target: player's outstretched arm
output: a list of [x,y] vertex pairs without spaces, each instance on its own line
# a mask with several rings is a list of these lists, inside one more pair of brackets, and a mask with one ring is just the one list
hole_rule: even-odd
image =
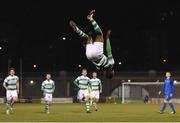
[[106,50],[108,58],[111,58],[112,56],[112,50],[110,42],[110,38],[111,30],[108,30],[106,36]]

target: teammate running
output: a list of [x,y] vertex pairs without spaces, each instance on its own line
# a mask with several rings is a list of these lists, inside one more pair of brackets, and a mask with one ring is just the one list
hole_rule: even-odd
[[10,68],[9,72],[9,76],[5,78],[3,85],[6,90],[6,95],[7,101],[6,105],[7,105],[6,113],[8,116],[11,112],[12,113],[13,106],[14,102],[18,100],[19,86],[19,80],[18,76],[15,75],[15,70],[14,68]]

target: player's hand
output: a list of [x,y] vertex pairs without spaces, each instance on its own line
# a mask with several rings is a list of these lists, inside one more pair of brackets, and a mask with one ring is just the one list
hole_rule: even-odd
[[158,94],[161,95],[161,91],[159,91]]
[[17,89],[17,93],[19,94],[19,89]]
[[10,88],[6,87],[5,87],[6,91]]
[[107,32],[106,37],[107,38],[109,38],[111,33],[111,32],[110,28]]
[[95,10],[92,10],[87,17],[87,18],[89,21],[93,21],[93,16],[95,12]]
[[170,96],[171,97],[174,95],[171,93]]

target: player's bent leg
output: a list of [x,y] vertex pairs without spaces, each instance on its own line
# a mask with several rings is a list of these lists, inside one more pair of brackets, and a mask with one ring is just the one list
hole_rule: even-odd
[[49,94],[46,93],[44,98],[45,100],[45,113],[47,114],[51,113],[49,111],[49,106],[52,101],[52,96],[53,95]]
[[172,105],[172,100],[170,98],[169,103],[169,105],[172,111],[171,114],[175,114],[176,113],[173,103]]
[[98,100],[95,96],[93,99],[93,106],[95,109],[95,111],[98,111],[97,104]]
[[18,97],[17,96],[13,96],[15,97],[12,97],[12,100],[10,106],[12,107],[10,108],[12,112],[14,104],[14,103],[18,101]]
[[69,23],[70,26],[73,30],[74,31],[78,34],[81,38],[88,39],[88,35],[85,33],[80,29],[76,26],[75,22],[71,20]]
[[89,113],[90,113],[90,102],[89,98],[91,97],[88,96],[87,95],[85,100],[86,102],[86,112]]
[[160,109],[160,114],[163,114],[166,107],[168,101],[167,101],[165,98],[164,103],[161,110]]
[[6,113],[8,116],[11,112],[11,100],[13,99],[7,99],[6,106]]
[[87,18],[91,23],[94,29],[95,33],[102,35],[103,34],[102,31],[97,23],[93,18],[93,16],[95,12],[95,10],[92,10],[87,17]]
[[7,98],[6,107],[6,113],[8,116],[11,112],[11,103],[13,99],[12,95],[13,97],[12,92],[13,91],[7,90],[6,93],[6,100]]

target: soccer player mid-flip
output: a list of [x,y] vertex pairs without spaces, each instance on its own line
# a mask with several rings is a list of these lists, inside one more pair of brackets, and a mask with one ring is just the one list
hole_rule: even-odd
[[93,27],[96,34],[96,37],[94,43],[92,37],[92,33],[87,34],[80,30],[72,20],[70,22],[70,26],[72,27],[73,31],[75,31],[79,36],[85,40],[86,40],[86,55],[88,59],[89,60],[95,65],[97,69],[101,70],[105,70],[106,72],[106,77],[108,78],[112,78],[114,74],[114,72],[113,67],[115,62],[114,61],[112,54],[110,42],[110,39],[109,39],[111,31],[109,30],[107,31],[106,38],[106,48],[107,56],[104,55],[104,49],[103,51],[104,44],[104,40],[102,31],[99,26],[94,19],[93,16],[95,12],[93,9],[87,17],[88,21],[89,20]]
[[166,72],[166,78],[163,86],[161,90],[160,92],[159,90],[159,95],[163,92],[165,96],[164,101],[164,103],[161,110],[160,111],[161,114],[165,112],[164,111],[166,107],[166,103],[169,103],[169,105],[172,110],[172,112],[170,113],[175,114],[176,113],[175,109],[172,103],[172,98],[174,91],[174,82],[172,78],[171,77],[171,73],[170,72]]

